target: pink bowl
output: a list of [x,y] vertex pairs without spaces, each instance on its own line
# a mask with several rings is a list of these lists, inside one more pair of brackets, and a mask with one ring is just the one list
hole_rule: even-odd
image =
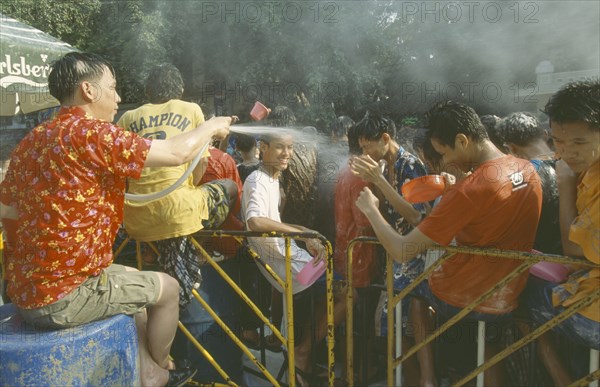
[[306,263],[300,272],[295,276],[298,282],[303,285],[310,285],[313,283],[325,272],[326,268],[325,261],[321,260],[315,267],[313,264],[314,258],[310,262]]
[[567,267],[561,264],[552,262],[540,262],[530,267],[530,274],[542,279],[555,283],[560,283],[564,282],[567,278],[569,271]]
[[269,114],[271,110],[264,105],[258,101],[256,101],[250,113],[251,118],[256,121],[260,121],[266,118]]

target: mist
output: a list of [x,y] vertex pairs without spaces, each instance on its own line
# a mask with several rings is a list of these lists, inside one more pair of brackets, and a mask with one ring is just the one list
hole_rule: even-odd
[[[482,113],[506,114],[512,111],[535,108],[535,97],[518,91],[524,89],[534,91],[536,79],[535,68],[540,61],[550,60],[556,72],[595,69],[598,76],[600,52],[600,6],[598,2],[547,1],[543,2],[452,2],[340,1],[311,3],[279,2],[280,7],[266,8],[267,3],[255,2],[253,8],[229,6],[216,2],[199,14],[203,21],[192,27],[200,36],[192,53],[201,60],[194,65],[195,73],[202,74],[194,83],[204,97],[210,97],[209,84],[220,88],[239,105],[260,99],[269,104],[301,105],[297,94],[303,93],[309,102],[325,111],[330,118],[344,113],[358,120],[367,109],[377,109],[396,117],[421,113],[436,100],[458,99],[475,106]],[[208,28],[216,33],[210,36],[201,35]],[[256,9],[263,9],[252,18],[248,15]],[[211,65],[216,59],[218,66]]]
[[141,83],[148,69],[157,62],[170,61],[181,69],[186,86],[185,98],[200,103],[203,109],[221,114],[237,114],[244,122],[249,120],[248,113],[257,99],[269,106],[286,105],[295,110],[300,124],[315,126],[321,132],[336,116],[347,115],[358,121],[367,110],[376,110],[393,117],[398,124],[408,117],[420,117],[436,100],[455,99],[471,105],[481,114],[503,115],[520,110],[538,111],[536,67],[541,61],[551,61],[555,72],[588,70],[597,78],[600,65],[600,3],[593,1],[456,1],[303,1],[153,1],[118,3],[119,7],[138,7],[119,20],[104,19],[105,29],[125,30],[124,47],[111,47],[104,53],[121,66],[121,83],[130,88],[131,78],[137,78],[138,87],[121,93],[127,103],[143,100]]

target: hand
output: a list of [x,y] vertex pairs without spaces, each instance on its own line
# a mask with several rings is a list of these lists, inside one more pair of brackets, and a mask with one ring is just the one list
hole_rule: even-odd
[[319,240],[315,238],[311,238],[306,241],[306,245],[307,249],[311,255],[315,258],[313,261],[313,265],[315,266],[321,261],[325,259],[326,255],[326,251],[323,245]]
[[229,133],[229,126],[238,118],[235,116],[230,117],[224,116],[220,116],[218,117],[214,117],[207,121],[208,123],[212,124],[215,131],[213,137],[218,140],[222,140],[226,138]]
[[368,155],[364,155],[362,156],[355,156],[350,159],[350,166],[353,174],[358,176],[367,181],[375,184],[383,179],[385,180],[385,176],[383,175],[381,165],[375,161]]
[[367,186],[360,193],[358,198],[355,204],[366,216],[369,211],[378,211],[379,201],[378,199]]
[[441,172],[440,174],[443,178],[445,183],[444,192],[445,193],[448,189],[451,186],[455,184],[456,184],[456,177],[453,175],[445,172]]

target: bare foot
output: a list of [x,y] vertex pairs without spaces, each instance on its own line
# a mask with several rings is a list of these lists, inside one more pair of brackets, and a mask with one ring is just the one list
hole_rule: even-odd
[[162,368],[155,364],[151,365],[147,365],[146,367],[142,367],[141,378],[141,382],[142,386],[164,386],[167,384],[169,377],[169,373],[166,369]]

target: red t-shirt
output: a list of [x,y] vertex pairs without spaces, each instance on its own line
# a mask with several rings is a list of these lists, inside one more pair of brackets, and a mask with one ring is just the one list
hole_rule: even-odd
[[97,275],[113,262],[112,246],[122,218],[126,177],[138,179],[152,142],[104,121],[92,118],[78,107],[61,108],[57,117],[33,129],[18,145],[14,151],[6,178],[0,186],[0,202],[18,209],[15,239],[5,264],[8,283],[8,294],[16,305],[24,309],[37,308],[57,301],[72,291],[89,277]]
[[[201,184],[221,179],[230,179],[236,184],[238,191],[237,201],[231,209],[229,214],[225,221],[218,228],[222,230],[244,230],[244,225],[238,218],[241,206],[242,183],[239,174],[235,161],[230,155],[214,147],[209,148],[210,156],[207,168],[201,180]],[[237,240],[227,237],[221,238],[212,238],[204,243],[206,248],[214,249],[229,257],[235,255],[240,246]]]
[[[532,163],[508,155],[483,163],[469,176],[450,188],[429,216],[419,224],[418,229],[431,239],[441,245],[447,245],[455,238],[459,246],[466,246],[526,251],[530,251],[533,245],[541,209],[541,188],[539,178]],[[514,259],[462,254],[457,254],[444,263],[433,272],[429,279],[429,285],[436,296],[447,303],[457,307],[464,307],[488,290],[523,262]],[[480,312],[491,314],[501,314],[510,312],[517,307],[517,299],[527,280],[527,273],[525,272],[496,293],[493,297],[475,309]]]
[[[370,223],[364,214],[356,207],[355,203],[359,194],[369,184],[358,176],[354,176],[347,165],[339,174],[335,190],[335,211],[336,239],[334,261],[336,271],[345,278],[347,263],[347,248],[350,241],[358,236],[375,236]],[[353,287],[359,288],[368,286],[377,273],[378,267],[376,263],[375,244],[359,243],[354,246],[352,251]]]

